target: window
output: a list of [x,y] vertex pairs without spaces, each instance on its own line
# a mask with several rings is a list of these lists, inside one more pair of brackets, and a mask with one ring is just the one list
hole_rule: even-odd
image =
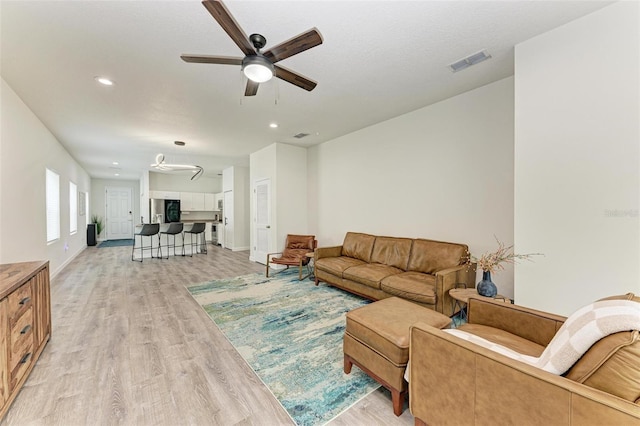
[[78,212],[78,196],[77,187],[75,183],[71,182],[69,184],[69,197],[70,231],[71,236],[77,232]]
[[60,192],[59,183],[59,175],[48,169],[46,169],[46,207],[47,229],[47,243],[51,242],[60,238],[60,213],[59,196]]

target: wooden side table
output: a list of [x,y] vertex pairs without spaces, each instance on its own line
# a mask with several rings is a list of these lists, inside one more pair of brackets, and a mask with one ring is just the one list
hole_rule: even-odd
[[[456,311],[457,307],[461,313],[461,316],[467,321],[466,305],[468,304],[470,298],[489,299],[498,300],[507,303],[512,303],[511,299],[499,294],[493,297],[480,296],[475,288],[454,288],[448,291],[450,296],[453,300],[452,305],[452,316]],[[456,325],[454,319],[454,324]]]
[[306,257],[309,258],[309,262],[308,260],[306,267],[307,265],[308,276],[310,280],[315,280],[314,261],[315,257],[315,253],[313,252],[308,252],[310,253],[306,253]]

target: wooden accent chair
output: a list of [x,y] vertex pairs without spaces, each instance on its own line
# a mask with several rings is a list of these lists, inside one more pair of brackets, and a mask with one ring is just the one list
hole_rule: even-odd
[[[303,266],[308,265],[310,258],[305,255],[313,252],[317,246],[317,241],[314,235],[300,235],[288,234],[286,239],[285,248],[282,252],[272,253],[267,254],[266,277],[269,277],[270,264],[286,265],[286,267],[283,271],[288,269],[291,266],[297,266],[299,269],[299,281],[311,275],[310,271],[304,278],[302,274]],[[274,272],[272,276],[277,274],[279,272]],[[276,255],[280,255],[280,257],[273,257]]]

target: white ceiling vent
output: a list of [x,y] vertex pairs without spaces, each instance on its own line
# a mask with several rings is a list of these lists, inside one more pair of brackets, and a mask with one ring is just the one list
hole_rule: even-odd
[[457,72],[476,64],[491,58],[491,55],[484,50],[479,52],[478,52],[456,62],[449,65],[452,72]]
[[301,133],[296,134],[292,137],[299,139],[301,139],[310,135],[309,133],[305,133],[301,132]]

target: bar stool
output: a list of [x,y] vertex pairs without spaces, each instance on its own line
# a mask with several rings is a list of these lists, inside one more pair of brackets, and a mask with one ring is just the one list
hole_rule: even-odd
[[[191,229],[184,232],[190,235],[190,240],[191,252],[190,256],[193,256],[194,248],[196,253],[207,254],[206,239],[204,233],[206,227],[205,223],[194,223]],[[200,251],[198,251],[199,237],[200,235]],[[195,235],[195,244],[193,241],[193,235]],[[184,249],[184,241],[183,243],[183,251]]]
[[[134,234],[134,244],[132,250],[132,261],[135,261],[134,254],[136,247],[136,236],[140,236],[140,247],[139,245],[140,253],[140,262],[144,261],[143,260],[143,256],[144,250],[151,250],[151,256],[153,259],[153,236],[158,234],[159,230],[159,223],[153,224],[144,224],[139,232]],[[150,246],[144,246],[143,240],[145,236],[150,237]],[[160,256],[154,256],[157,257],[162,257],[161,247],[159,243],[158,249]]]
[[[172,246],[174,249],[174,256],[176,256],[176,250],[175,239],[177,234],[181,234],[182,238],[182,252],[181,256],[185,256],[184,245],[184,235],[182,234],[183,230],[183,223],[177,223],[175,222],[170,224],[168,229],[159,233],[162,234],[167,235],[167,245],[165,246],[167,249],[167,260],[169,256],[169,251]],[[170,236],[173,236],[173,244],[170,243]]]

